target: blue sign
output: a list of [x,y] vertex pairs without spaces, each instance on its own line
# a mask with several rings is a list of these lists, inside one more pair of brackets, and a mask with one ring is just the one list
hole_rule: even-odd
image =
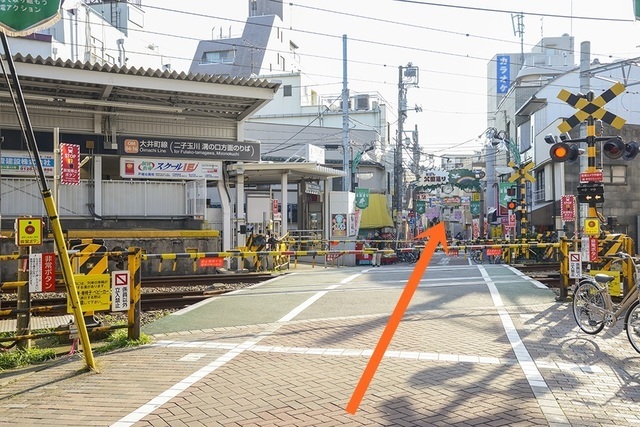
[[499,55],[496,60],[497,62],[497,94],[505,94],[508,92],[510,85],[510,56],[506,55]]

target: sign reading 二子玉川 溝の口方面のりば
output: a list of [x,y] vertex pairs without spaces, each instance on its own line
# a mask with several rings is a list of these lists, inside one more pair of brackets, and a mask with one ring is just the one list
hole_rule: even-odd
[[0,31],[4,32],[7,36],[16,37],[27,36],[39,30],[49,27],[62,17],[59,12],[61,4],[61,0],[0,0]]

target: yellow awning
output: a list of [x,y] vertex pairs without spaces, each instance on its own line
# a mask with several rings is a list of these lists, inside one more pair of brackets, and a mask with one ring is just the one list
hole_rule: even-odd
[[392,227],[394,226],[389,205],[386,196],[382,194],[369,194],[369,203],[368,207],[362,210],[362,214],[360,222],[360,229],[372,229],[386,227]]

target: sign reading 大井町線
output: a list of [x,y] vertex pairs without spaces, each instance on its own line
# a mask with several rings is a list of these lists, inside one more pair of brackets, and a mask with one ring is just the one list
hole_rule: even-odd
[[129,156],[196,158],[200,159],[232,161],[260,161],[260,142],[227,141],[219,140],[189,140],[162,138],[145,138],[121,136],[117,138],[118,154]]

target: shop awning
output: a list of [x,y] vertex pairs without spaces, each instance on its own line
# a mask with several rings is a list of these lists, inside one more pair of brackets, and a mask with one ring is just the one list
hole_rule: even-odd
[[393,227],[394,225],[386,195],[379,194],[369,194],[369,203],[368,207],[362,210],[362,216],[360,222],[360,229],[372,229],[386,227]]

